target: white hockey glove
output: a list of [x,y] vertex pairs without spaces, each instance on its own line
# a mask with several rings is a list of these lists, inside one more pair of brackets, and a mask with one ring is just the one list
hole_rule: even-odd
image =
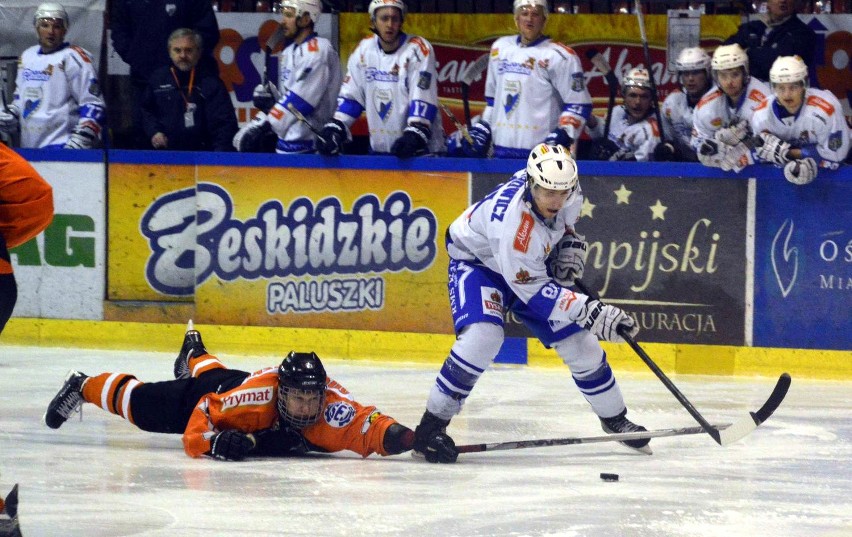
[[727,145],[735,146],[746,139],[749,135],[750,131],[748,122],[745,120],[741,120],[741,121],[728,127],[722,128],[715,132],[714,139],[719,142],[723,143]]
[[281,94],[277,87],[269,81],[266,85],[260,84],[254,88],[252,97],[254,106],[265,114],[281,99]]
[[725,155],[729,146],[726,145],[711,139],[705,139],[701,144],[697,152],[698,160],[704,165],[710,167],[721,167],[721,162]]
[[259,112],[249,123],[239,129],[233,138],[232,143],[235,149],[240,152],[257,152],[262,151],[262,141],[267,133],[271,131],[271,127],[264,112]]
[[766,132],[760,132],[759,136],[763,143],[756,151],[756,155],[760,160],[781,166],[785,166],[789,161],[788,153],[791,147],[789,143],[783,141],[773,134]]
[[8,111],[4,108],[0,108],[0,132],[6,133],[10,134],[16,132],[19,122],[18,118],[19,112],[15,106],[10,106]]
[[566,234],[559,241],[549,259],[549,268],[554,279],[560,286],[567,287],[573,285],[575,279],[583,276],[587,253],[588,243],[581,237],[570,234]]
[[599,338],[610,342],[619,343],[625,341],[620,332],[622,331],[631,338],[635,337],[639,330],[633,318],[618,307],[606,305],[599,301],[589,298],[584,306],[580,316],[576,322]]
[[100,127],[92,121],[87,121],[77,125],[73,130],[68,140],[64,146],[65,149],[90,149],[95,147],[100,135]]
[[738,173],[744,169],[748,165],[754,164],[754,159],[750,148],[744,143],[740,143],[735,146],[728,146],[724,156],[721,160],[720,165],[721,169],[725,171],[733,171]]
[[812,157],[799,160],[793,160],[787,163],[784,168],[784,177],[790,182],[797,185],[804,185],[810,183],[816,178],[818,171],[818,166],[816,162]]

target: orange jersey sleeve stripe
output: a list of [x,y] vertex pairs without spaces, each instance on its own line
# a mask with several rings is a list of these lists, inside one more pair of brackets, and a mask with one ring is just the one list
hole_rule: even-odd
[[13,248],[28,241],[46,228],[52,220],[54,210],[52,188],[22,157],[4,145],[0,143],[0,233],[4,236],[8,248]]

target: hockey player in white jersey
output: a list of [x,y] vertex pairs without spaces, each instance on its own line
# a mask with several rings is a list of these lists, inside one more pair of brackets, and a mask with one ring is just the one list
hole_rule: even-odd
[[90,52],[64,41],[69,25],[69,18],[63,6],[57,3],[43,3],[35,11],[34,22],[39,44],[25,50],[19,60],[13,102],[6,108],[0,106],[0,130],[10,134],[20,127],[21,148],[55,148],[86,149],[95,147],[100,143],[102,130],[105,120],[105,105]]
[[748,74],[748,56],[738,44],[720,46],[716,49],[711,60],[712,75],[716,86],[699,101],[694,112],[691,145],[696,150],[699,161],[706,166],[718,167],[726,171],[740,172],[746,166],[754,163],[750,146],[745,142],[751,139],[750,122],[754,109],[769,96],[769,86]]
[[654,150],[660,143],[659,128],[654,113],[650,75],[646,69],[639,67],[630,70],[623,78],[621,88],[624,104],[613,109],[608,138],[604,140],[604,122],[594,116],[590,117],[586,130],[595,142],[594,156],[598,160],[621,161],[638,161],[642,162],[652,160]]
[[680,52],[674,64],[681,87],[667,96],[663,103],[661,117],[663,125],[663,132],[666,138],[655,148],[653,161],[684,161],[697,162],[697,155],[691,144],[694,109],[698,102],[712,88],[712,80],[710,71],[711,58],[701,47],[687,47]]
[[514,19],[520,34],[498,38],[491,47],[485,90],[486,107],[479,122],[470,129],[471,143],[466,139],[461,139],[462,151],[468,157],[486,157],[493,147],[493,156],[499,158],[526,158],[531,148],[542,141],[570,148],[580,136],[584,125],[591,113],[592,105],[580,59],[573,49],[552,40],[543,33],[548,13],[547,0],[515,0],[513,5]]
[[[539,144],[529,154],[527,166],[480,201],[467,208],[449,227],[446,239],[449,258],[449,299],[457,338],[431,389],[422,419],[415,432],[414,450],[435,462],[455,462],[454,456],[435,460],[434,454],[446,451],[447,438],[444,433],[452,417],[458,414],[477,381],[495,358],[504,340],[504,315],[511,310],[546,346],[554,349],[571,370],[575,383],[600,419],[603,429],[608,433],[646,430],[628,420],[622,394],[597,338],[613,342],[623,341],[622,333],[634,336],[639,330],[633,318],[620,309],[571,290],[574,280],[582,276],[585,263],[587,244],[574,230],[583,202],[576,163],[566,148]],[[650,454],[647,440],[632,440],[624,444]]]
[[751,119],[751,129],[761,139],[755,152],[758,160],[784,167],[785,178],[792,183],[802,185],[810,183],[817,175],[818,168],[836,169],[841,165],[849,150],[850,136],[841,105],[832,92],[809,87],[808,67],[799,56],[782,56],[775,60],[769,72],[772,95],[756,109]]
[[366,113],[371,153],[392,154],[402,158],[444,151],[443,129],[438,110],[437,75],[435,53],[430,43],[422,37],[408,35],[401,31],[407,8],[402,0],[371,0],[368,9],[371,21],[371,29],[376,35],[362,40],[349,57],[348,69],[340,90],[337,108],[332,120],[325,125],[318,141],[318,151],[327,155],[339,154],[345,142],[351,140],[350,127],[362,113]]
[[314,28],[322,11],[321,0],[284,0],[280,3],[282,15],[282,25],[287,43],[280,55],[278,87],[272,83],[258,85],[253,92],[253,103],[260,111],[252,121],[238,131],[234,138],[234,146],[239,151],[261,151],[269,130],[277,135],[276,153],[285,154],[314,152],[315,146],[314,130],[319,130],[332,116],[336,107],[336,99],[342,78],[338,54],[328,40],[317,35]]

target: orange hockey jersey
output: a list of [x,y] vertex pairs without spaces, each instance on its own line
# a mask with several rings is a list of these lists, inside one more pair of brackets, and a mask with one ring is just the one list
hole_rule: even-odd
[[53,219],[53,196],[51,186],[18,153],[0,143],[0,234],[4,237],[7,247],[11,249],[29,240],[45,229]]
[[[200,457],[211,450],[211,438],[218,432],[226,430],[236,430],[249,433],[277,427],[279,415],[277,410],[278,388],[278,367],[269,367],[256,372],[245,379],[241,385],[227,392],[206,395],[198,403],[193,411],[183,436],[184,452],[193,457]],[[327,452],[350,450],[365,457],[375,452],[381,455],[387,455],[383,446],[385,432],[396,420],[377,411],[375,406],[365,406],[358,403],[346,389],[332,379],[328,379],[323,410],[318,421],[302,430],[303,437],[315,449]]]

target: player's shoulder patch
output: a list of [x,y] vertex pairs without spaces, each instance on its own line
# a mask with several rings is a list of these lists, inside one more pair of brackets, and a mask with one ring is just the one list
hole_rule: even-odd
[[829,102],[821,97],[814,95],[809,95],[806,101],[806,105],[816,107],[822,110],[829,116],[833,115],[835,111],[834,106]]
[[423,90],[428,90],[431,85],[432,78],[432,74],[427,71],[420,71],[418,78],[417,87]]
[[323,413],[324,420],[331,426],[335,428],[343,428],[351,423],[356,414],[354,406],[347,402],[343,401],[337,401],[326,406],[326,407]]
[[843,143],[842,131],[838,130],[831,133],[828,138],[828,147],[833,151],[839,150]]
[[524,212],[522,215],[521,220],[515,234],[513,244],[513,248],[518,251],[525,253],[528,251],[535,223],[535,220],[529,212]]
[[307,43],[307,50],[312,53],[315,53],[319,51],[319,42],[317,37],[312,37]]

